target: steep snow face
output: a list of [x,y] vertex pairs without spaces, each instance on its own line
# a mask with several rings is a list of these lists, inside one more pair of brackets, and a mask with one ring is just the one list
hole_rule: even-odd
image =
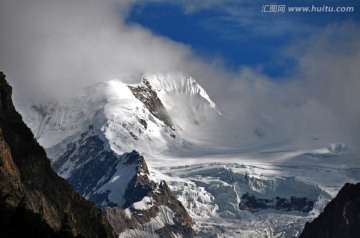
[[170,73],[166,74],[146,74],[142,77],[147,80],[155,90],[159,92],[165,92],[169,94],[181,94],[191,96],[199,95],[209,103],[210,107],[215,108],[215,104],[210,98],[206,92],[195,80],[195,79],[190,76],[185,76],[179,73]]
[[203,88],[190,76],[185,76],[179,73],[171,73],[167,74],[145,74],[141,83],[148,82],[157,93],[171,117],[176,127],[182,131],[185,136],[192,137],[199,133],[207,123],[218,118],[220,114],[217,110],[215,104]]
[[140,147],[142,152],[156,153],[157,152],[167,150],[172,150],[181,147],[183,142],[181,139],[176,136],[176,131],[174,131],[162,121],[153,115],[143,103],[134,96],[128,85],[125,84],[119,81],[110,81],[106,91],[107,103],[104,107],[104,114],[107,120],[103,128],[105,134],[110,143],[112,149],[118,153],[122,153]]

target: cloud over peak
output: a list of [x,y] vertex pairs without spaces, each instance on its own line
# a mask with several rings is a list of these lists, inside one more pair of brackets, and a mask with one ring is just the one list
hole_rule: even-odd
[[[145,72],[181,72],[192,75],[206,90],[210,96],[238,127],[229,129],[234,133],[242,134],[258,132],[264,137],[283,138],[292,138],[299,134],[330,132],[348,134],[360,134],[359,83],[360,41],[358,24],[350,21],[329,26],[322,31],[314,33],[312,37],[295,43],[286,51],[296,64],[295,70],[281,81],[272,79],[257,68],[241,66],[238,70],[230,70],[217,58],[203,58],[195,54],[191,46],[176,42],[168,38],[156,35],[140,25],[126,23],[125,19],[134,1],[46,1],[36,0],[30,1],[15,0],[0,4],[0,28],[2,36],[0,40],[0,69],[4,70],[14,88],[16,101],[35,97],[40,100],[51,96],[60,97],[67,97],[75,93],[77,89],[101,81],[119,78],[129,82],[138,82]],[[205,7],[212,7],[214,3],[210,0]]]

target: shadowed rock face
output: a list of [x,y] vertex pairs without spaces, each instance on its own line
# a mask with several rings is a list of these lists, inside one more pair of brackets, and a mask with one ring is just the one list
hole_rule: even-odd
[[347,183],[339,192],[337,196],[327,205],[322,213],[315,219],[310,223],[306,223],[303,231],[299,238],[336,238],[340,237],[345,238],[351,238],[360,237],[360,183],[356,184],[351,184]]
[[81,235],[87,237],[117,237],[100,209],[96,208],[91,202],[87,201],[77,194],[66,181],[58,176],[52,169],[49,161],[43,148],[38,144],[29,128],[24,123],[21,117],[14,108],[11,97],[12,95],[12,89],[5,80],[5,75],[0,72],[0,187],[1,195],[7,196],[7,203],[14,206],[18,204],[22,199],[27,204],[27,208],[34,212],[38,213],[54,228],[60,228],[62,220],[67,217],[71,232],[75,235]]
[[[106,150],[104,141],[100,139],[97,135],[94,135],[92,127],[89,127],[88,131],[84,132],[79,140],[73,143],[68,144],[65,152],[52,164],[54,171],[61,175],[67,174],[66,179],[79,194],[96,204],[99,208],[104,204],[111,206],[118,206],[118,204],[109,202],[108,193],[98,192],[97,190],[102,186],[108,182],[116,171],[118,164],[122,162],[122,158],[110,150]],[[72,166],[67,166],[68,164],[72,164]]]
[[[103,209],[106,214],[109,221],[117,233],[128,232],[128,230],[143,230],[160,234],[161,237],[173,237],[173,234],[178,234],[182,237],[193,237],[195,233],[192,227],[195,224],[182,205],[173,195],[165,182],[158,184],[149,179],[149,171],[145,159],[136,151],[119,156],[112,151],[105,148],[104,141],[94,134],[90,127],[77,142],[70,143],[63,155],[53,164],[55,171],[60,172],[67,172],[61,169],[61,167],[71,163],[71,172],[67,178],[67,180],[78,192]],[[110,198],[111,191],[104,191],[100,188],[105,186],[116,177],[120,174],[116,171],[121,167],[126,168],[127,172],[132,171],[125,176],[131,176],[128,182],[124,181],[120,186],[126,186],[121,202]],[[164,213],[168,212],[175,215],[162,227],[152,227],[150,224],[152,220],[161,219],[165,224]],[[149,209],[141,209],[133,205],[143,200],[149,199],[151,204]],[[131,237],[143,237],[142,235],[136,234],[130,234]]]

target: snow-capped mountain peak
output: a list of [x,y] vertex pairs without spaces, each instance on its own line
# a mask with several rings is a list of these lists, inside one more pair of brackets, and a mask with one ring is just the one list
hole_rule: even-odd
[[[85,89],[74,98],[61,102],[30,106],[22,111],[25,121],[33,131],[52,159],[53,168],[86,197],[101,206],[106,206],[109,220],[116,220],[123,215],[135,229],[124,231],[121,221],[115,224],[121,237],[156,237],[166,230],[176,238],[180,234],[193,234],[191,227],[193,223],[185,211],[184,206],[198,224],[200,237],[210,237],[222,233],[227,237],[296,237],[305,223],[319,213],[344,182],[354,182],[360,179],[358,154],[349,144],[333,142],[333,138],[314,138],[293,144],[285,142],[252,145],[241,139],[246,137],[225,137],[227,145],[221,144],[223,129],[222,125],[228,122],[219,113],[207,93],[192,77],[173,73],[169,74],[145,74],[137,84],[128,84],[115,80],[96,84]],[[176,197],[165,196],[171,190]],[[142,195],[130,201],[140,190]],[[240,120],[229,127],[242,125]],[[145,168],[145,158],[149,172],[138,168]],[[193,237],[183,235],[179,237]]]
[[143,76],[142,83],[147,81],[152,87],[155,91],[160,92],[160,94],[164,92],[170,94],[180,94],[193,96],[198,95],[205,99],[209,103],[210,107],[215,108],[216,106],[214,102],[210,98],[205,89],[198,84],[193,77],[184,75],[180,73],[172,73],[162,74],[148,73]]
[[[203,122],[207,121],[211,115],[218,115],[214,104],[201,86],[191,77],[186,77],[180,74],[145,74],[139,84],[127,84],[118,79],[98,83],[81,90],[75,97],[60,101],[49,103],[32,105],[23,111],[24,119],[36,136],[40,143],[46,148],[52,148],[50,151],[55,153],[64,146],[87,130],[89,125],[93,125],[96,132],[109,142],[109,147],[119,155],[137,148],[142,148],[142,152],[168,151],[182,149],[186,143],[181,133],[187,129],[192,132]],[[52,153],[48,156],[53,157]]]
[[200,129],[203,125],[207,124],[212,120],[219,117],[221,114],[216,108],[215,103],[210,98],[204,88],[197,83],[193,77],[184,75],[180,73],[157,74],[153,73],[152,74],[148,73],[143,76],[141,83],[141,85],[148,85],[157,95],[172,120],[172,125],[186,137],[191,137],[195,134],[192,132],[204,131],[204,129]]

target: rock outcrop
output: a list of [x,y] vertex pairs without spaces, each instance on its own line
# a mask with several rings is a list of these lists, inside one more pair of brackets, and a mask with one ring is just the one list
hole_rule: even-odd
[[116,237],[115,233],[100,209],[96,208],[92,203],[86,200],[76,193],[74,189],[63,179],[58,176],[52,169],[49,161],[43,148],[37,143],[31,131],[22,120],[22,118],[15,109],[12,100],[12,87],[6,82],[4,73],[0,73],[0,187],[1,195],[6,198],[6,203],[12,206],[16,206],[21,202],[26,204],[26,208],[41,215],[50,226],[56,229],[62,225],[62,221],[66,218],[70,230],[73,235],[81,235],[85,237]]
[[340,237],[345,238],[351,238],[360,237],[360,183],[356,184],[347,183],[339,192],[337,196],[327,205],[322,213],[310,223],[306,223],[303,231],[300,236],[300,238],[336,238]]
[[142,102],[146,107],[152,115],[153,115],[157,118],[162,121],[168,126],[173,129],[173,124],[171,119],[166,109],[155,91],[147,80],[146,78],[143,78],[140,85],[136,86],[130,86],[129,84],[129,87],[136,98]]
[[305,197],[300,197],[292,196],[289,198],[285,198],[277,197],[272,199],[258,198],[252,194],[246,193],[241,198],[239,205],[239,210],[247,210],[253,213],[257,212],[264,209],[273,209],[285,211],[301,211],[305,213],[309,212],[313,209],[315,201],[309,199]]

